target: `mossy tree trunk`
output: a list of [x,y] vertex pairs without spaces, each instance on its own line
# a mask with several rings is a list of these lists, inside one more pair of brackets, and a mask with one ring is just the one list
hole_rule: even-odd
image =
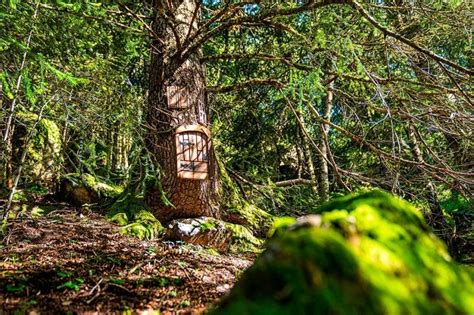
[[[205,179],[186,179],[178,177],[175,132],[178,127],[185,125],[200,125],[209,128],[209,117],[208,106],[205,94],[205,86],[204,69],[199,60],[199,52],[187,55],[184,51],[187,39],[197,31],[199,19],[199,2],[195,0],[175,0],[171,1],[154,1],[154,7],[155,17],[153,27],[153,33],[149,95],[149,104],[147,116],[148,131],[147,138],[147,145],[155,160],[155,164],[160,165],[162,189],[173,206],[164,205],[161,196],[161,191],[159,187],[151,187],[147,193],[147,203],[160,220],[169,220],[175,218],[205,216],[219,217],[217,204],[218,178],[215,165],[215,158],[212,147],[208,155],[209,163],[209,176]],[[178,86],[184,89],[183,95],[187,95],[187,108],[174,109],[168,108],[167,95],[167,86]]]
[[[3,119],[0,125],[1,129],[0,137],[0,160],[2,167],[0,175],[0,185],[7,189],[11,189],[13,185],[13,167],[12,163],[13,157],[12,136],[14,128],[6,129],[6,119]],[[10,106],[11,101],[7,97],[3,97],[2,104],[2,111],[8,112],[6,111]]]

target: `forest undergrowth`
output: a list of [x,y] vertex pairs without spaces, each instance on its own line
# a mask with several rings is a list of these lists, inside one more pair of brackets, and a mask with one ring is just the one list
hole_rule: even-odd
[[119,227],[98,214],[90,211],[59,204],[54,206],[49,205],[50,211],[42,217],[10,221],[0,252],[0,283],[5,284],[0,286],[0,313],[13,313],[18,314],[36,312],[40,313],[93,312],[108,313],[113,312],[146,311],[164,314],[179,313],[203,313],[210,304],[215,303],[231,288],[238,275],[252,263],[255,255],[220,254],[214,250],[180,243],[142,240],[119,234]]

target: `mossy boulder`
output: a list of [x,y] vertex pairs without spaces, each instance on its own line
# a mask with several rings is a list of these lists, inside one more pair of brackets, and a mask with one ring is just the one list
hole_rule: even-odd
[[61,186],[59,194],[63,199],[75,205],[81,206],[87,204],[103,203],[111,199],[119,196],[123,191],[122,187],[106,183],[90,174],[83,174],[71,173],[63,176],[61,182]]
[[319,214],[300,219],[295,224],[279,228],[263,253],[243,276],[213,314],[450,314],[474,314],[474,285],[472,272],[452,261],[443,243],[432,233],[420,214],[411,204],[380,191],[373,191],[337,199],[322,206]]
[[264,240],[255,236],[248,228],[242,225],[225,222],[225,226],[231,233],[231,243],[229,249],[230,252],[235,253],[254,253],[261,252]]
[[175,240],[184,241],[191,244],[211,247],[220,251],[227,251],[230,246],[232,236],[230,232],[222,221],[209,217],[199,217],[193,218],[177,219],[170,222],[166,232],[166,238],[170,240]]

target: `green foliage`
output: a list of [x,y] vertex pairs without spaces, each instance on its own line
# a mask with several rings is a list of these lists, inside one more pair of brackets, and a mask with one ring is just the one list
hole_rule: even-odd
[[254,235],[249,229],[244,226],[236,224],[229,223],[225,223],[225,228],[232,233],[232,238],[230,248],[230,252],[239,253],[248,252],[253,253],[260,252],[263,244],[263,240],[256,237]]
[[27,287],[25,283],[19,283],[17,284],[6,284],[5,287],[6,291],[12,293],[16,293],[24,291]]
[[123,285],[127,282],[125,280],[117,278],[111,277],[110,276],[109,281],[112,283],[119,285]]
[[220,204],[222,209],[227,216],[235,215],[248,227],[257,235],[262,237],[265,236],[272,223],[273,217],[268,213],[243,199],[236,185],[232,180],[226,170],[222,162],[218,159],[221,183],[220,200]]
[[300,223],[279,234],[268,244],[267,249],[244,275],[214,314],[407,314],[468,314],[474,312],[474,281],[472,273],[452,261],[447,252],[444,244],[430,232],[418,211],[411,204],[380,191],[373,191],[339,198],[320,207],[320,224],[308,224]]
[[35,184],[28,186],[25,190],[25,192],[32,194],[39,195],[44,195],[48,193],[48,189],[45,187],[41,185],[37,184]]
[[443,210],[450,214],[454,213],[461,214],[469,214],[474,215],[474,199],[469,199],[463,196],[458,193],[449,191],[447,194],[441,197],[441,201],[440,203]]
[[44,215],[46,211],[43,209],[37,206],[36,206],[34,207],[33,207],[30,213],[31,218],[36,219],[41,217],[44,216]]
[[279,235],[282,231],[288,228],[288,227],[296,222],[296,218],[292,217],[275,217],[274,221],[272,226],[268,232],[267,235],[269,238],[275,235]]
[[58,286],[57,289],[65,288],[70,289],[75,291],[79,291],[81,287],[81,286],[84,282],[84,279],[79,277],[80,278],[77,278],[67,281],[64,283]]

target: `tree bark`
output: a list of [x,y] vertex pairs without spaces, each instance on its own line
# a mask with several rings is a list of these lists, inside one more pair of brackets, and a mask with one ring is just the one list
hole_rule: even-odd
[[[436,230],[445,241],[448,241],[449,237],[446,235],[444,235],[444,231],[447,227],[446,219],[445,219],[436,191],[435,187],[432,181],[429,178],[427,184],[428,191],[426,195],[430,208],[431,212],[431,216],[428,220],[430,225]],[[414,157],[417,162],[422,163],[424,162],[424,158],[416,137],[415,128],[412,123],[409,123],[406,132],[411,144],[411,150]]]
[[[320,127],[321,132],[320,145],[320,150],[321,152],[319,160],[319,185],[318,185],[320,200],[323,202],[327,201],[329,197],[329,173],[327,159],[328,161],[328,152],[329,148],[327,147],[328,143],[325,139],[328,139],[329,126],[321,122]],[[324,116],[323,118],[328,121],[332,120],[331,119],[331,114],[333,106],[333,93],[334,81],[331,81],[328,88],[326,101],[325,103]]]
[[[189,35],[196,31],[198,26],[199,6],[199,0],[180,0],[166,1],[156,0],[154,4],[155,18],[153,26],[154,37],[152,42],[149,99],[147,118],[148,131],[147,138],[147,146],[153,157],[154,163],[160,167],[161,192],[160,187],[149,187],[146,199],[148,204],[158,218],[164,222],[176,218],[206,216],[218,217],[217,193],[219,186],[214,153],[211,145],[208,156],[209,162],[209,176],[205,179],[186,179],[178,177],[177,164],[177,151],[175,137],[175,132],[178,127],[185,125],[199,125],[209,128],[209,114],[207,100],[205,94],[205,85],[204,68],[200,63],[200,52],[183,60],[179,52],[183,50],[181,45]],[[183,88],[187,103],[187,108],[181,109],[168,108],[167,93],[167,86],[179,86]],[[162,199],[162,191],[172,205],[165,205]]]
[[[302,115],[299,109],[298,108],[296,112],[299,117],[300,122],[299,126],[298,133],[300,137],[303,148],[303,154],[306,161],[307,166],[307,170],[309,174],[311,182],[316,183],[317,183],[317,178],[314,166],[312,155],[306,136],[305,132],[301,129],[305,128],[304,124],[304,120]],[[317,185],[311,185],[311,188],[316,195],[318,191]]]

